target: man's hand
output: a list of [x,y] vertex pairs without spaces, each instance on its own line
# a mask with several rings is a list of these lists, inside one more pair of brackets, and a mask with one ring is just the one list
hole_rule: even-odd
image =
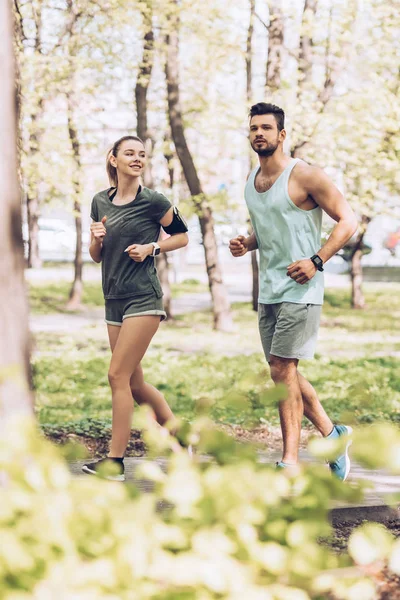
[[248,248],[246,244],[246,240],[245,236],[241,235],[240,235],[235,238],[230,240],[229,245],[229,249],[231,253],[234,257],[240,257],[244,255],[248,252]]
[[152,254],[154,248],[152,244],[138,245],[140,244],[134,244],[127,247],[124,251],[128,253],[129,257],[136,262],[143,262],[146,258]]
[[303,259],[293,263],[287,267],[287,275],[301,285],[305,284],[313,278],[317,270],[317,268],[311,260],[312,259]]
[[106,235],[106,231],[105,224],[108,216],[104,216],[101,221],[102,222],[94,222],[90,225],[90,229],[92,236],[92,241],[94,241],[98,244],[102,244],[104,236]]

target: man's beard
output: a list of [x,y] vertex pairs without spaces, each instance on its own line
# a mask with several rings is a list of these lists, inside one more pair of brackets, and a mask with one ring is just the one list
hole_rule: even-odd
[[273,144],[266,142],[267,146],[265,147],[260,147],[258,148],[255,144],[251,144],[253,149],[259,156],[264,157],[272,156],[278,148],[279,143],[278,141],[274,144]]

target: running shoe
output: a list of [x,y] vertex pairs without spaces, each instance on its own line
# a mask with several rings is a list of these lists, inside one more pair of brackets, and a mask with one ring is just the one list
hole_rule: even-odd
[[351,466],[351,462],[349,456],[348,450],[352,442],[350,437],[353,431],[351,427],[343,425],[335,425],[332,433],[327,437],[338,437],[347,436],[347,440],[344,453],[337,457],[335,461],[329,462],[329,466],[331,473],[341,481],[345,481],[349,474]]
[[123,458],[106,457],[95,462],[84,464],[82,467],[83,472],[90,474],[99,476],[111,481],[125,481],[124,466]]

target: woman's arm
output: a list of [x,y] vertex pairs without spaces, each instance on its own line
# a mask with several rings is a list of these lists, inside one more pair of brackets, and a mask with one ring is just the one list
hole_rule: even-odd
[[[189,241],[188,233],[177,233],[171,235],[166,239],[157,242],[160,248],[160,252],[169,252],[186,246]],[[135,262],[142,262],[153,253],[154,248],[153,244],[146,244],[142,245],[134,244],[127,247],[125,250]],[[173,217],[173,208],[171,207],[160,221],[160,223],[163,227],[167,227],[172,223]]]
[[107,218],[105,215],[101,221],[102,222],[92,222],[90,227],[91,233],[91,242],[89,248],[89,253],[94,262],[100,263],[102,259],[101,254],[103,243],[103,239],[106,234],[105,223]]

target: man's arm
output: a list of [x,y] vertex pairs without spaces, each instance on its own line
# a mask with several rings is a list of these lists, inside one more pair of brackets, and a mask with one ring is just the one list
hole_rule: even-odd
[[[357,230],[358,222],[350,206],[338,189],[321,168],[308,166],[297,170],[297,182],[331,218],[337,222],[326,243],[316,253],[325,263],[343,247]],[[287,267],[287,275],[302,285],[311,280],[318,269],[309,258],[297,261]]]
[[309,167],[313,171],[307,179],[305,183],[305,188],[309,194],[322,209],[333,219],[337,222],[328,239],[322,248],[317,253],[325,263],[341,249],[350,239],[357,229],[358,225],[357,219],[352,209],[341,193],[322,169],[314,167]]
[[248,251],[252,251],[258,248],[256,237],[254,231],[247,239],[244,235],[240,235],[235,238],[230,240],[229,247],[231,254],[235,257],[239,257],[245,255]]

